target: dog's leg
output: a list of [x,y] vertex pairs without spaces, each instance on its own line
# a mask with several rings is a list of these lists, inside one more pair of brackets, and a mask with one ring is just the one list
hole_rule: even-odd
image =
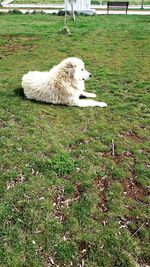
[[83,91],[81,94],[81,96],[89,98],[95,98],[96,96],[96,94]]
[[105,107],[108,105],[106,103],[102,102],[100,102],[92,100],[83,100],[80,99],[76,100],[73,104],[72,102],[72,106],[85,107],[97,107],[95,106],[100,107]]

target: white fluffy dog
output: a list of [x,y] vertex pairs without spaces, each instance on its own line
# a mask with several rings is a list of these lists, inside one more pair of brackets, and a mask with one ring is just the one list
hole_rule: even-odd
[[84,92],[84,81],[89,79],[92,75],[87,71],[85,70],[83,61],[75,57],[71,57],[64,60],[59,64],[55,66],[48,72],[39,72],[37,71],[29,72],[23,76],[22,81],[22,88],[23,86],[25,96],[29,99],[55,104],[62,104],[70,106],[87,107],[92,106],[105,107],[108,105],[103,102],[99,102],[91,100],[80,99],[80,96],[93,98],[97,96],[92,93]]

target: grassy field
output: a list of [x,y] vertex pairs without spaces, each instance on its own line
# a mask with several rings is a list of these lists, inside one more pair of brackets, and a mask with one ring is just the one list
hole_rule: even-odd
[[[1,134],[0,145],[1,150],[0,157],[0,191],[1,195],[0,210],[1,240],[0,257],[1,267],[47,267],[51,266],[68,267],[133,267],[150,265],[149,226],[150,213],[148,196],[150,172],[149,154],[150,150],[150,117],[149,108],[150,98],[149,91],[150,85],[149,80],[150,76],[149,69],[150,35],[149,16],[109,16],[77,17],[77,23],[69,22],[72,35],[68,37],[59,34],[63,24],[63,17],[45,15],[0,15],[0,130]],[[57,106],[26,100],[20,87],[22,75],[30,70],[46,71],[68,56],[76,56],[82,58],[93,77],[86,85],[88,91],[97,92],[97,100],[106,102],[109,106],[105,109],[95,108],[77,108],[61,106]],[[115,155],[112,157],[112,138],[115,145]]]
[[[35,3],[35,4],[39,3],[44,4],[44,3],[49,4],[62,4],[65,2],[62,0],[14,0],[13,3]],[[142,0],[130,0],[129,3],[130,1],[130,5],[141,5]],[[90,2],[92,3],[90,4],[97,4],[97,5],[101,3],[101,1],[94,0]],[[144,0],[144,5],[150,5],[150,0]],[[103,0],[102,3],[102,4],[106,4],[107,2],[107,0]]]

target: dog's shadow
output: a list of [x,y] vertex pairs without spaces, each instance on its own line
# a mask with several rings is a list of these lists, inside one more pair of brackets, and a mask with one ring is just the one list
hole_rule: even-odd
[[26,98],[24,94],[23,89],[20,87],[19,87],[15,89],[14,90],[15,97],[16,96],[20,98],[22,98],[22,100],[26,100]]
[[79,97],[81,99],[86,99],[86,97],[85,96],[81,94]]
[[15,89],[14,92],[15,96],[21,99],[23,100],[21,101],[29,101],[33,103],[35,103],[39,105],[43,105],[43,104],[47,105],[47,103],[40,102],[35,100],[29,99],[27,99],[22,88],[20,87],[19,87]]

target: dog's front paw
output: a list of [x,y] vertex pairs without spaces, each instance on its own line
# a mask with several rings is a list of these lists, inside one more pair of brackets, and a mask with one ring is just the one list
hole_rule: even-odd
[[98,105],[100,107],[106,107],[108,105],[104,102],[99,102]]
[[96,98],[96,94],[94,93],[90,93],[90,96],[88,97],[95,98]]

